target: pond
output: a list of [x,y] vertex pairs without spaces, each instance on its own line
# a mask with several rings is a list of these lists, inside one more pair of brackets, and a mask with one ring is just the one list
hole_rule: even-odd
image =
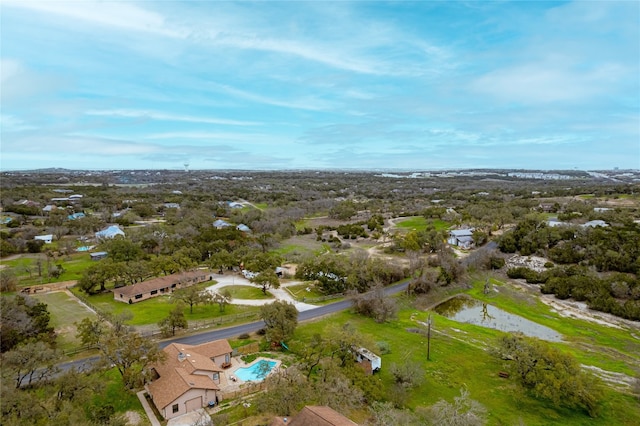
[[461,295],[452,298],[436,306],[434,310],[439,314],[459,322],[467,323],[482,326],[507,332],[520,332],[527,336],[539,338],[544,340],[557,342],[562,340],[562,335],[551,329],[519,316],[504,311],[491,305],[469,297]]

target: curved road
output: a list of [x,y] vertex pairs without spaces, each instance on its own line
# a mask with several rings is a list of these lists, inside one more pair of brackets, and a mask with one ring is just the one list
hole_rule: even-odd
[[[190,345],[196,345],[215,340],[231,338],[241,334],[254,332],[264,327],[264,323],[262,320],[216,330],[208,331],[196,334],[163,341],[158,344],[162,348],[172,343],[182,343]],[[303,311],[298,313],[298,321],[302,322],[320,317],[347,309],[352,305],[349,299],[340,301],[317,307],[318,308]],[[73,368],[83,370],[88,367],[99,358],[97,356],[64,363],[59,365],[60,369],[67,370]],[[407,279],[397,284],[384,288],[385,295],[393,295],[406,290],[409,280]]]

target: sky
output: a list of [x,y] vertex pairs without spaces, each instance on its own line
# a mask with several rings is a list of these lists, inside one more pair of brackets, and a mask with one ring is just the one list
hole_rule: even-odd
[[245,170],[284,169],[434,170],[471,168],[595,170],[640,168],[640,1],[583,1],[569,2],[523,1],[422,1],[418,2],[318,1],[60,1],[0,0],[0,169],[4,171],[56,167],[72,169],[241,169]]

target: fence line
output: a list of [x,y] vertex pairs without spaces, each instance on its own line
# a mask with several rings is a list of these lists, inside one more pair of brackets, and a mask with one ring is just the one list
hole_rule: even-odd
[[313,298],[309,298],[303,297],[302,302],[307,303],[317,303],[325,301],[330,300],[336,299],[344,297],[344,293],[340,293],[336,294],[324,296]]

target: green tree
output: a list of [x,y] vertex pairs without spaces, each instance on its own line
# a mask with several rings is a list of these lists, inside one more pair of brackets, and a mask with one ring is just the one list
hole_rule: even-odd
[[185,329],[188,327],[188,323],[184,315],[184,305],[180,301],[170,312],[168,316],[157,323],[161,329],[164,336],[166,337],[171,336],[175,336],[175,332],[177,328]]
[[[78,285],[82,290],[88,294],[93,294],[106,291],[106,283],[115,278],[116,272],[118,265],[110,259],[105,259],[89,266],[83,273],[81,278],[78,281]],[[95,289],[99,286],[98,290]]]
[[98,365],[106,368],[111,366],[115,367],[122,377],[125,387],[131,389],[142,384],[147,373],[147,366],[161,360],[164,354],[156,343],[132,330],[124,324],[124,317],[113,317],[110,327],[101,320],[80,322],[77,335],[84,345],[94,343],[100,354],[100,361]]
[[15,273],[12,269],[2,269],[0,272],[0,292],[8,292],[15,291],[17,286],[18,281],[17,277]]
[[116,262],[128,262],[140,259],[143,255],[143,251],[139,245],[128,239],[124,238],[114,238],[104,242],[105,249],[109,254],[109,258]]
[[24,385],[30,386],[33,382],[45,379],[51,377],[56,370],[55,364],[60,358],[60,354],[43,341],[31,341],[21,344],[3,355],[3,367],[12,374],[16,389]]
[[207,301],[207,296],[204,292],[200,290],[198,286],[192,285],[192,286],[182,289],[175,291],[172,295],[172,300],[179,303],[181,302],[189,306],[191,315],[193,312],[193,306]]
[[260,286],[265,296],[267,291],[270,288],[274,288],[276,289],[280,287],[280,282],[274,270],[266,270],[251,278],[250,280],[251,282]]
[[54,329],[50,324],[50,313],[48,312],[47,305],[27,296],[18,295],[13,297],[0,297],[0,345],[2,353],[10,350],[20,343],[30,339],[39,340],[54,345],[56,336]]
[[261,317],[265,323],[266,337],[269,342],[278,344],[289,339],[293,336],[298,320],[298,313],[293,304],[281,301],[276,301],[270,304],[263,305],[260,310]]
[[566,406],[572,408],[582,407],[593,417],[597,416],[599,409],[599,402],[602,396],[602,390],[598,380],[592,375],[584,371],[574,357],[557,349],[542,341],[508,334],[499,340],[497,352],[503,359],[512,360],[511,368],[518,379],[519,384],[532,392],[536,396],[550,401],[557,406]]

